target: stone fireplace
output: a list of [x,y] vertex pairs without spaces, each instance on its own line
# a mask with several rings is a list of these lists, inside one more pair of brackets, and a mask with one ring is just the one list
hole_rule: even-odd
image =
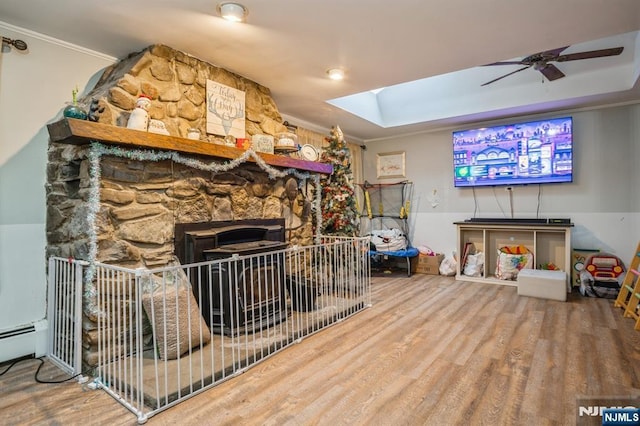
[[[245,163],[228,172],[212,173],[171,161],[141,161],[105,155],[100,157],[98,179],[91,177],[89,156],[92,146],[52,143],[49,152],[50,179],[48,185],[47,208],[47,255],[93,261],[131,268],[152,268],[166,266],[176,261],[175,230],[179,225],[220,221],[242,221],[248,219],[281,219],[286,243],[293,245],[310,245],[314,239],[312,217],[308,212],[309,196],[301,189],[314,184],[293,177],[271,178],[256,164]],[[84,312],[87,320],[84,324],[85,363],[95,365],[97,341],[95,330],[97,310],[85,305]],[[287,187],[296,189],[295,197],[288,197]]]
[[[217,144],[216,135],[197,141],[185,139],[187,128],[198,127],[204,135],[204,83],[208,78],[247,91],[246,129],[248,136],[258,133],[273,134],[284,129],[281,118],[267,88],[164,46],[153,46],[145,51],[132,55],[105,71],[97,86],[79,102],[90,111],[90,121],[65,119],[49,125],[50,141],[47,170],[47,255],[118,265],[128,268],[152,268],[165,266],[178,260],[174,243],[176,226],[183,224],[254,219],[282,219],[287,243],[293,245],[313,244],[313,216],[310,212],[319,174],[331,172],[331,166],[272,154],[248,155],[244,150]],[[152,96],[151,117],[163,121],[170,132],[169,136],[122,128],[140,93]],[[97,336],[95,328],[97,310],[85,296],[85,320],[83,326],[84,360],[87,365],[96,365]]]

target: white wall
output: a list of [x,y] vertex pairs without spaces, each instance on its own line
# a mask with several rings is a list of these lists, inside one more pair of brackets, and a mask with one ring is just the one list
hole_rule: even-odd
[[59,119],[66,102],[71,101],[71,91],[77,85],[82,93],[93,86],[105,67],[113,63],[116,59],[71,45],[0,22],[2,36],[26,41],[29,49],[24,52],[4,48],[0,54],[0,333],[34,323],[45,318],[46,308],[45,246],[46,242],[45,225],[45,189],[48,137],[46,124]]
[[[574,182],[569,184],[517,186],[513,188],[513,217],[570,218],[575,225],[572,234],[573,248],[594,248],[615,253],[628,263],[640,239],[640,167],[640,104],[625,106],[506,119],[498,122],[471,124],[463,128],[473,128],[491,124],[504,124],[538,118],[558,117],[570,115],[574,118]],[[480,217],[511,217],[509,194],[503,187],[482,187],[474,190],[467,188],[457,189],[453,187],[452,131],[458,129],[449,129],[395,139],[367,142],[364,161],[365,178],[370,182],[388,182],[376,179],[376,159],[379,152],[406,151],[406,178],[414,183],[413,199],[410,220],[412,242],[414,246],[425,245],[436,251],[449,253],[456,248],[456,229],[453,223],[475,216]],[[539,206],[537,197],[541,190]]]

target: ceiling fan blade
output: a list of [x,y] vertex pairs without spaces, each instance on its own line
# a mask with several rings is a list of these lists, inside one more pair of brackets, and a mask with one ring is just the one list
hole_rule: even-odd
[[480,86],[485,86],[502,79],[511,75],[517,73],[526,69],[530,68],[530,64],[529,66],[526,66],[514,71],[509,73],[490,81],[483,84]]
[[621,54],[624,48],[625,47],[616,47],[618,48],[613,48],[597,50],[582,52],[567,54],[558,56],[554,61],[561,62],[586,59],[593,58],[605,57],[610,56],[615,56]]
[[525,64],[521,61],[500,61],[502,62],[497,62],[493,63],[485,64],[482,66],[487,66],[506,65],[523,65]]
[[566,50],[569,46],[566,46],[558,48],[549,50],[539,53],[539,55],[543,55],[546,57],[557,57],[562,51]]
[[547,64],[546,66],[537,70],[539,71],[550,81],[552,81],[565,77],[565,74],[553,64]]

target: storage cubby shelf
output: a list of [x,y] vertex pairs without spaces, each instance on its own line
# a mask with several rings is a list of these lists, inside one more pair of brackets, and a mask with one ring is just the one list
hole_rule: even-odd
[[[517,286],[517,281],[503,280],[495,277],[495,270],[499,248],[505,246],[515,246],[522,245],[528,248],[533,254],[534,267],[538,269],[539,265],[552,263],[567,273],[567,286],[570,291],[571,259],[571,230],[574,224],[534,224],[506,222],[455,222],[457,229],[457,248],[460,260],[458,264],[456,278],[459,280]],[[472,243],[477,251],[481,251],[486,255],[482,275],[478,277],[463,275],[462,257],[466,243]]]

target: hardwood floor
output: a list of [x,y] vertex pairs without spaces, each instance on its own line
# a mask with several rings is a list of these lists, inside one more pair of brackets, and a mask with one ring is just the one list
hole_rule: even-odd
[[[347,425],[463,425],[576,424],[577,396],[640,396],[640,332],[633,330],[634,320],[623,318],[621,309],[613,307],[613,300],[583,298],[576,291],[564,302],[517,296],[516,287],[462,282],[446,277],[427,275],[372,278],[374,306],[271,357],[245,373],[150,418],[147,425]],[[134,425],[137,418],[103,391],[88,390],[74,381],[63,384],[35,384],[34,377],[39,360],[27,360],[18,364],[0,378],[0,425],[31,424],[70,425],[77,424]],[[63,377],[59,369],[46,362],[38,378],[49,381]]]

